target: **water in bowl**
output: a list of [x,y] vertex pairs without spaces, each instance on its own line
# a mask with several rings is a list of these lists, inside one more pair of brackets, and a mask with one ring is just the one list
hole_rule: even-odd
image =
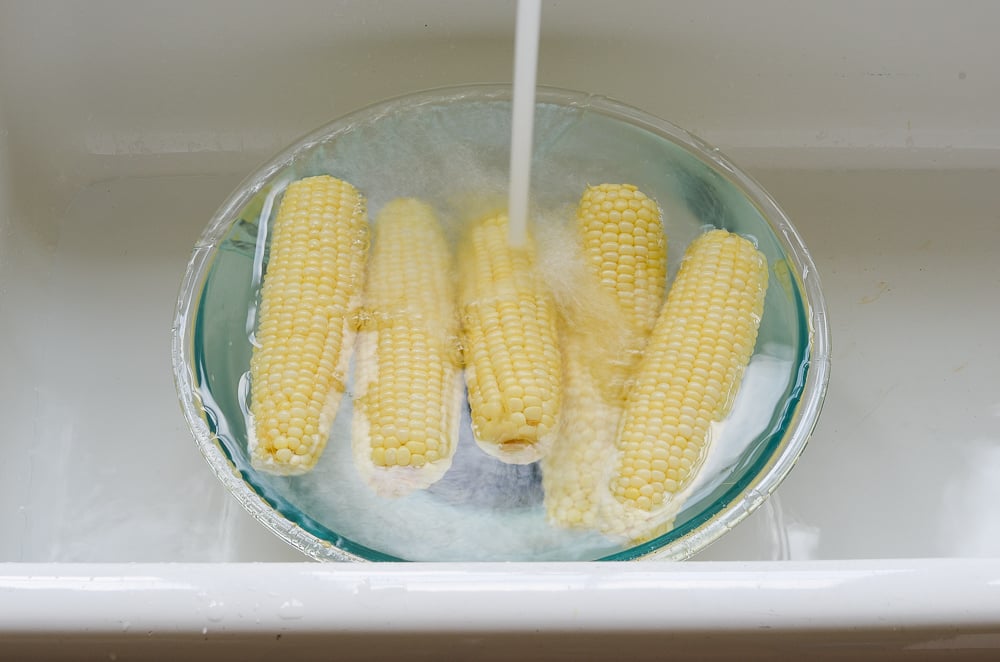
[[235,215],[220,242],[201,291],[193,338],[197,388],[212,432],[242,478],[279,513],[321,540],[358,557],[376,560],[577,560],[634,558],[683,534],[731,503],[776,450],[801,391],[803,370],[809,355],[803,304],[780,244],[769,225],[740,189],[685,148],[653,132],[580,104],[539,103],[536,110],[531,202],[542,270],[556,279],[567,256],[565,226],[573,217],[575,205],[587,184],[632,182],[661,205],[669,244],[668,275],[672,277],[687,243],[709,225],[751,236],[767,257],[772,272],[756,350],[730,416],[714,428],[712,447],[671,533],[637,547],[587,531],[556,528],[546,523],[539,467],[504,464],[485,455],[472,441],[467,412],[453,466],[445,478],[427,490],[396,499],[377,497],[356,474],[350,453],[351,384],[343,400],[325,452],[314,471],[299,477],[276,477],[251,470],[246,449],[247,377],[260,268],[266,261],[266,247],[258,244],[259,225],[273,218],[274,200],[288,180],[326,173],[351,182],[367,196],[372,219],[386,201],[403,196],[418,197],[433,204],[453,240],[467,223],[505,205],[511,113],[509,99],[455,99],[400,104],[340,125],[297,150]]

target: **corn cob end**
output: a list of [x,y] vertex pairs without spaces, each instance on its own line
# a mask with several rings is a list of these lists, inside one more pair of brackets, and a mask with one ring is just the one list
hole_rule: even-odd
[[[380,497],[399,498],[418,490],[426,489],[441,479],[450,468],[459,435],[460,414],[459,409],[464,398],[465,386],[461,371],[455,366],[440,414],[443,433],[439,439],[446,445],[435,445],[430,438],[402,445],[389,451],[383,447],[375,448],[372,443],[373,427],[381,429],[385,420],[373,422],[368,412],[372,408],[364,399],[370,384],[367,379],[357,379],[358,397],[352,422],[352,453],[355,467],[367,485]],[[369,363],[369,374],[376,374],[378,365],[376,331],[363,331],[358,336],[357,361]]]

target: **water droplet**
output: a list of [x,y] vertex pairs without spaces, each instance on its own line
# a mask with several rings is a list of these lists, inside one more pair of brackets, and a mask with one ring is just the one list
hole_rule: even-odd
[[202,635],[207,635],[208,633],[208,629],[207,627],[203,627],[201,631]]
[[304,611],[304,606],[302,602],[296,599],[291,599],[286,601],[279,607],[278,614],[279,618],[286,620],[293,620],[302,618]]
[[122,632],[128,632],[130,628],[131,624],[129,621],[123,621],[122,624]]
[[225,615],[225,604],[221,601],[212,600],[209,603],[205,611],[207,617],[210,621],[215,622],[222,621]]

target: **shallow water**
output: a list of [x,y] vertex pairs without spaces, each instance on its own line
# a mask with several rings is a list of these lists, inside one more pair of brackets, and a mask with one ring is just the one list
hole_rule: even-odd
[[[226,453],[248,481],[274,507],[312,533],[362,557],[422,560],[568,560],[601,558],[624,552],[626,545],[591,532],[556,529],[545,523],[538,467],[505,465],[485,455],[472,442],[467,417],[452,470],[431,489],[397,499],[379,498],[367,488],[353,467],[350,450],[351,392],[343,399],[327,449],[313,473],[287,479],[252,472],[246,454],[245,379],[249,364],[252,326],[258,286],[254,273],[267,262],[260,221],[281,184],[293,178],[325,172],[352,182],[368,196],[371,219],[385,202],[397,196],[417,196],[433,204],[452,240],[459,235],[464,224],[503,206],[507,172],[506,147],[509,138],[510,104],[501,101],[422,107],[403,113],[388,112],[315,146],[247,204],[220,246],[203,289],[194,342],[202,393],[209,419]],[[753,237],[770,262],[772,272],[757,349],[730,417],[714,428],[712,448],[675,524],[679,533],[729,501],[776,447],[787,421],[786,399],[796,396],[805,340],[801,306],[776,241],[760,215],[733,186],[676,144],[584,108],[541,104],[536,115],[536,143],[532,181],[533,232],[539,243],[540,269],[556,293],[572,288],[574,249],[567,229],[577,200],[588,184],[629,181],[660,203],[669,240],[668,270],[671,278],[685,247],[707,225],[724,227]]]

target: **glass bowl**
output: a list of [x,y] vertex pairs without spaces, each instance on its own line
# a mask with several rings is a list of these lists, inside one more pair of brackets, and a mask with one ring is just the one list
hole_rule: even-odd
[[325,173],[350,181],[368,197],[370,218],[392,197],[415,196],[430,200],[445,219],[468,219],[503,200],[507,178],[511,87],[479,85],[422,92],[378,103],[336,120],[299,140],[248,177],[218,210],[197,243],[183,279],[173,329],[173,365],[180,403],[195,439],[215,474],[257,520],[315,560],[510,561],[684,559],[713,542],[760,505],[793,467],[820,413],[829,375],[829,334],[819,281],[809,253],[784,213],[761,187],[714,148],[674,125],[616,101],[577,92],[540,87],[537,98],[531,205],[541,232],[546,219],[569,215],[587,184],[628,181],[659,202],[669,240],[669,264],[676,267],[687,243],[709,225],[751,236],[768,259],[771,276],[755,354],[731,412],[672,530],[642,544],[623,543],[586,531],[557,529],[546,524],[538,468],[497,464],[463,438],[449,474],[431,489],[392,501],[370,493],[351,467],[349,440],[351,405],[350,382],[325,452],[315,470],[300,477],[276,477],[252,470],[247,453],[247,377],[261,268],[266,259],[265,232],[282,190],[293,179]]

